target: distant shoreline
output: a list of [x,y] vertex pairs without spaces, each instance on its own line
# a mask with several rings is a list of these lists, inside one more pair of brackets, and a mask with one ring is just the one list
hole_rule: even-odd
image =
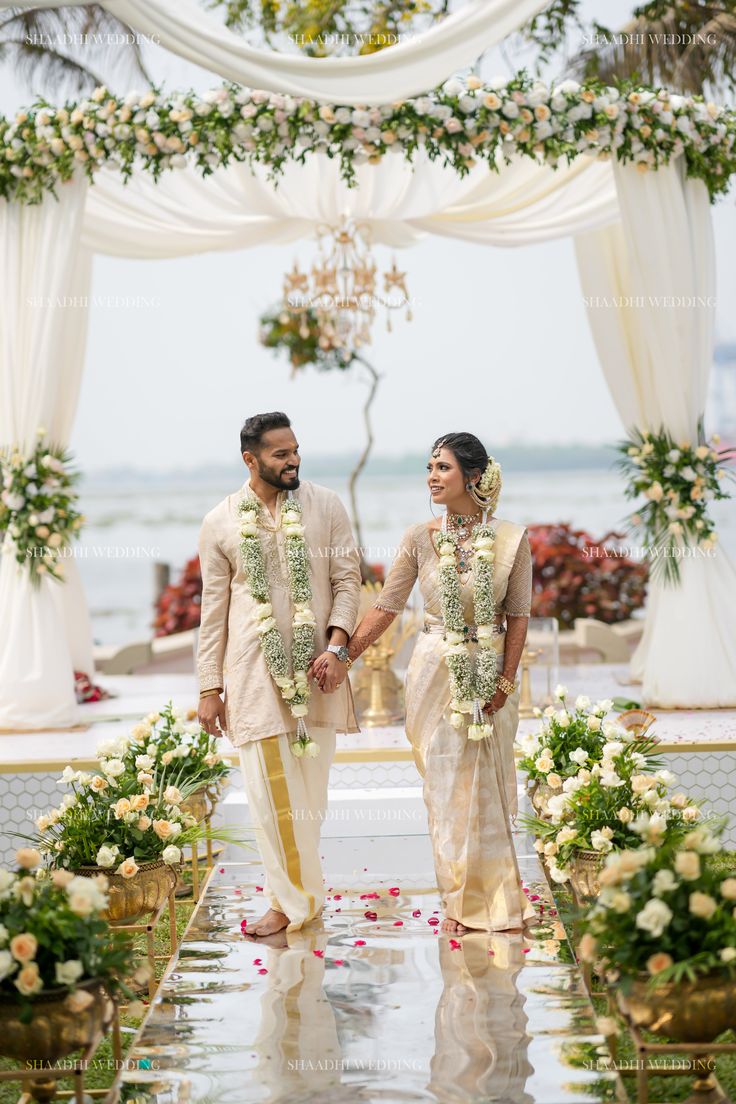
[[[496,449],[495,455],[505,471],[546,471],[611,470],[616,458],[615,446],[610,444],[598,446],[583,445],[539,446],[507,446]],[[189,483],[225,482],[242,477],[243,467],[236,459],[232,466],[221,465],[153,470],[139,467],[126,466],[83,470],[83,481],[87,485],[145,479],[148,484],[169,482],[173,479],[184,479]],[[369,461],[361,477],[402,475],[423,470],[427,457],[419,452],[400,456],[374,456]],[[302,473],[304,478],[343,477],[349,475],[357,460],[357,455],[337,454],[333,456],[315,455],[303,459]]]

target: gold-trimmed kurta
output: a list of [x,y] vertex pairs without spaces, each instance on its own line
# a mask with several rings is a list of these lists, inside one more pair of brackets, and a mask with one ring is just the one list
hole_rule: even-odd
[[[223,500],[206,515],[200,532],[199,548],[203,585],[197,664],[201,690],[224,686],[228,736],[235,746],[281,734],[295,734],[297,725],[269,672],[260,645],[254,614],[257,604],[248,590],[240,552],[240,526],[239,503],[249,490],[249,479],[240,489]],[[350,636],[357,620],[361,582],[358,552],[346,510],[336,492],[304,480],[293,494],[301,504],[306,545],[309,551],[312,592],[311,607],[316,615],[315,655],[326,648],[328,627],[341,627]],[[274,615],[290,654],[292,609],[280,509],[286,491],[278,494],[275,521],[266,505],[261,512],[259,529]],[[348,678],[333,694],[323,693],[313,682],[306,727],[359,732]]]
[[[437,879],[446,915],[469,927],[496,932],[517,927],[535,914],[522,890],[509,820],[516,812],[516,775],[512,750],[518,722],[519,689],[492,718],[493,737],[476,742],[468,740],[465,730],[455,730],[449,722],[451,698],[442,632],[420,633],[408,667],[405,686],[406,730],[423,783]],[[425,522],[408,528],[376,606],[396,612],[402,608],[418,578],[425,607],[425,625],[442,626],[437,551]],[[494,593],[497,615],[528,616],[531,596],[531,561],[525,527],[492,518],[495,530]],[[472,574],[460,588],[467,624],[473,624]],[[503,650],[503,634],[497,644]]]

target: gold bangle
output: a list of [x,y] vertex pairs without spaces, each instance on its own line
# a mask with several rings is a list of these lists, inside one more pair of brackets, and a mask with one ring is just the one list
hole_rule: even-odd
[[513,694],[516,689],[517,684],[508,679],[504,675],[500,675],[497,680],[497,688],[501,690],[507,696]]
[[222,692],[221,688],[212,688],[204,691],[200,691],[199,698],[201,699],[205,697],[210,696],[217,694],[218,695]]

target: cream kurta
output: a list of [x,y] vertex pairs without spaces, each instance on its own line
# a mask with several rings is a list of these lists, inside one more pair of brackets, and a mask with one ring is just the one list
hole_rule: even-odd
[[[241,489],[227,497],[206,515],[200,532],[199,548],[203,585],[198,654],[200,690],[224,686],[228,736],[235,747],[282,733],[295,734],[297,724],[269,674],[260,646],[254,614],[257,603],[249,593],[241,560],[238,505],[250,488],[247,480]],[[339,627],[352,634],[357,617],[361,582],[358,555],[349,519],[336,492],[303,480],[294,495],[302,505],[306,544],[309,550],[313,610],[316,617],[315,656],[326,648],[328,628]],[[279,493],[275,521],[264,505],[259,528],[274,615],[290,654],[292,605],[279,514],[286,491]],[[359,731],[348,678],[333,694],[325,694],[313,683],[306,728],[329,728],[350,732]]]
[[[446,915],[471,928],[495,931],[518,927],[535,912],[522,893],[509,819],[516,810],[516,775],[513,756],[513,744],[518,723],[519,688],[492,718],[493,736],[476,742],[451,726],[449,719],[451,694],[442,632],[420,633],[406,674],[406,729],[424,785],[437,879]],[[425,522],[409,527],[376,605],[396,613],[402,609],[418,577],[425,606],[425,624],[442,627],[437,551]],[[497,616],[528,616],[531,596],[531,557],[524,527],[491,518],[495,530],[494,593]],[[472,574],[460,587],[466,622],[473,625]],[[502,651],[504,636],[499,635],[497,648]]]

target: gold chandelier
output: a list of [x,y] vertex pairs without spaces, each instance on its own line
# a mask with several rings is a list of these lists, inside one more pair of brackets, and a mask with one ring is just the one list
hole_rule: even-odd
[[356,352],[370,341],[378,305],[385,307],[387,330],[391,331],[391,311],[406,308],[406,321],[413,320],[406,283],[406,273],[398,270],[394,258],[389,270],[383,273],[383,295],[377,292],[378,270],[371,251],[371,233],[368,225],[343,215],[338,226],[320,225],[317,230],[318,259],[313,263],[310,276],[301,271],[296,260],[291,271],[285,275],[283,287],[283,305],[286,310],[300,318],[300,336],[307,338],[310,334],[308,312],[313,312],[317,322],[319,346],[324,349],[338,349],[344,352]]

